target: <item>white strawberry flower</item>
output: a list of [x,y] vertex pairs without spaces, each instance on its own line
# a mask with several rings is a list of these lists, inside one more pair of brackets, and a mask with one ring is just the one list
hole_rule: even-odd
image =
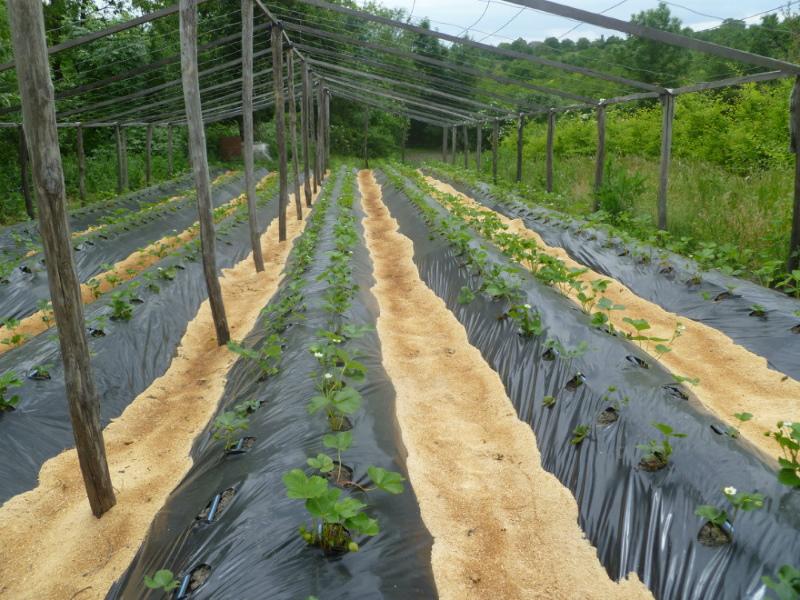
[[725,487],[723,491],[725,495],[729,496],[733,496],[737,494],[737,490],[736,488],[732,486],[727,486],[729,487]]
[[324,376],[325,379],[328,380],[332,379],[333,377],[334,376],[330,373],[325,373]]
[[323,353],[319,352],[315,352],[314,355],[315,358],[319,358],[318,359],[323,357]]

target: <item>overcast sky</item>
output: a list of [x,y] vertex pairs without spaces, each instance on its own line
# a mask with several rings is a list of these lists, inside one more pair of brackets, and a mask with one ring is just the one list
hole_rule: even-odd
[[[495,44],[523,37],[528,40],[542,40],[548,37],[593,38],[612,33],[590,25],[582,25],[573,30],[577,23],[564,18],[526,9],[502,0],[382,0],[387,7],[405,9],[407,13],[413,9],[412,22],[424,17],[429,17],[435,29],[456,35],[462,34],[468,27],[472,38]],[[723,18],[735,18],[739,19],[766,12],[778,12],[775,7],[791,5],[793,11],[797,11],[800,6],[800,0],[680,0],[667,3],[672,13],[693,29],[703,29],[717,26]],[[658,0],[559,0],[561,3],[623,19],[629,19],[631,15],[640,11],[657,7]],[[748,23],[760,22],[760,15],[748,19]]]

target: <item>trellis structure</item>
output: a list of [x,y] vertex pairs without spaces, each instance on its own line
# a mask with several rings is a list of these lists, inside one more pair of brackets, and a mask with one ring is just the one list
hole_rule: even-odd
[[[229,335],[215,264],[214,236],[204,125],[233,118],[242,118],[243,148],[251,243],[256,270],[263,269],[256,218],[253,149],[253,112],[274,106],[280,185],[278,209],[280,240],[286,240],[290,145],[297,217],[302,218],[302,194],[307,206],[324,175],[330,155],[330,98],[335,97],[365,106],[364,157],[368,162],[369,111],[384,111],[442,129],[442,159],[455,162],[459,139],[468,165],[469,129],[476,128],[476,166],[481,169],[484,127],[491,128],[492,174],[497,180],[499,132],[502,122],[517,123],[517,180],[521,180],[523,167],[523,129],[526,119],[547,115],[546,182],[548,191],[553,189],[554,143],[558,113],[590,108],[597,116],[596,191],[604,183],[606,111],[610,105],[659,98],[663,108],[660,180],[658,198],[658,227],[667,228],[667,194],[675,98],[682,94],[795,76],[790,122],[793,149],[800,138],[800,65],[659,30],[545,0],[510,0],[510,3],[767,70],[736,77],[670,89],[615,74],[497,47],[321,0],[299,0],[302,4],[345,17],[348,23],[369,24],[396,35],[400,32],[431,38],[625,89],[611,98],[582,96],[560,87],[499,74],[475,64],[463,65],[410,51],[383,40],[379,43],[326,27],[327,18],[319,15],[312,24],[301,14],[277,1],[241,0],[241,34],[223,35],[198,45],[198,5],[213,0],[182,0],[176,5],[46,48],[41,4],[27,0],[7,0],[16,61],[0,65],[0,72],[16,68],[22,105],[0,109],[0,116],[19,116],[0,125],[19,130],[19,153],[26,210],[33,217],[33,198],[26,186],[28,165],[32,173],[55,316],[58,324],[74,433],[93,514],[100,516],[115,502],[107,469],[83,323],[83,310],[71,250],[57,128],[75,129],[81,199],[85,197],[84,128],[113,128],[117,142],[118,192],[128,187],[126,128],[145,128],[146,181],[152,176],[152,142],[155,127],[167,129],[169,173],[173,173],[173,127],[187,127],[191,164],[197,192],[204,272],[219,343],[226,343]],[[49,70],[48,57],[175,14],[179,16],[180,53],[83,85],[54,92]],[[90,103],[77,100],[102,88],[179,64],[182,77]],[[800,161],[796,160],[794,208],[788,270],[800,267]],[[460,75],[490,80],[534,97],[522,100],[464,85]],[[209,53],[232,48],[240,54],[216,64],[206,58]],[[300,192],[301,147],[304,184]],[[408,61],[425,69],[409,69]],[[296,113],[299,105],[299,139]]]

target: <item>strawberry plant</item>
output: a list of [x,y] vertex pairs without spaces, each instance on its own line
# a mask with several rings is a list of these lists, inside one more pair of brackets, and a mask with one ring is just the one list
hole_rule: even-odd
[[517,324],[519,332],[522,336],[531,337],[541,335],[543,329],[540,312],[532,310],[531,304],[523,304],[521,305],[515,305],[510,308],[504,316],[511,319]]
[[10,335],[0,341],[0,343],[13,347],[17,347],[23,344],[30,336],[24,333],[17,333],[16,330],[20,325],[20,321],[12,317],[10,317],[0,322],[0,325],[10,333]]
[[236,432],[247,430],[249,426],[249,420],[247,416],[241,414],[236,411],[225,411],[223,414],[216,418],[212,426],[213,436],[213,440],[224,440],[224,450],[229,450],[237,444]]
[[282,348],[283,340],[278,334],[271,334],[258,349],[248,348],[244,347],[241,343],[231,340],[227,344],[227,348],[231,351],[245,359],[255,362],[257,364],[261,374],[259,381],[263,381],[269,377],[276,375],[279,371],[279,366],[282,353]]
[[645,453],[640,462],[640,466],[646,470],[653,471],[659,470],[667,466],[673,450],[669,440],[673,438],[686,438],[686,434],[677,432],[668,424],[654,422],[650,424],[662,434],[662,440],[651,440],[646,444],[637,445],[637,447]]
[[37,307],[38,311],[42,313],[40,318],[48,330],[51,327],[54,321],[54,314],[52,304],[49,300],[45,299],[40,299],[37,303]]
[[778,474],[778,481],[784,485],[795,488],[800,488],[800,422],[794,422],[782,421],[777,424],[776,429],[765,433],[766,436],[771,437],[778,443],[784,456],[778,458],[780,468]]
[[147,575],[144,576],[144,581],[145,585],[148,589],[161,590],[168,593],[172,592],[179,587],[180,582],[170,570],[163,569],[158,571],[151,577]]
[[576,426],[572,433],[573,438],[569,441],[573,445],[579,445],[583,442],[590,432],[590,426],[585,424],[581,424]]
[[131,294],[129,290],[123,290],[112,293],[110,297],[111,319],[117,321],[130,321],[133,315],[133,307],[130,302]]
[[768,588],[775,592],[779,600],[797,600],[800,596],[800,571],[789,565],[782,565],[779,569],[775,580],[768,576],[763,576],[762,581]]
[[[326,373],[323,377],[323,381],[331,381],[331,384],[322,383],[321,393],[310,400],[307,409],[310,414],[315,414],[321,410],[325,410],[332,431],[340,431],[346,428],[347,421],[346,416],[354,414],[361,408],[362,398],[359,392],[353,388],[345,386],[338,390],[331,373]],[[331,375],[331,377],[324,376]]]
[[757,493],[749,493],[739,492],[732,486],[723,488],[723,495],[735,510],[731,516],[727,511],[711,505],[701,505],[695,510],[695,514],[700,517],[706,519],[706,523],[700,533],[699,538],[701,542],[707,545],[718,545],[731,542],[732,536],[732,525],[740,511],[750,511],[762,508],[764,504],[764,495]]
[[18,395],[9,395],[8,389],[22,386],[22,382],[18,376],[14,371],[6,371],[0,378],[0,412],[12,410],[17,406],[20,400]]

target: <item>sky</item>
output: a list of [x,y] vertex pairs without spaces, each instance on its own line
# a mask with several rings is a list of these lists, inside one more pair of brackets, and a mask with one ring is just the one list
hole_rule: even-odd
[[[593,40],[603,35],[620,34],[585,24],[577,27],[578,23],[564,18],[527,9],[502,0],[381,0],[382,5],[392,8],[404,9],[407,14],[413,9],[412,22],[417,22],[419,18],[429,17],[434,28],[449,34],[460,35],[468,28],[471,38],[493,44],[510,41],[521,37],[527,40],[541,40],[550,37],[578,39],[583,36]],[[727,17],[740,19],[768,11],[776,12],[790,4],[794,12],[800,11],[800,0],[680,0],[667,3],[673,15],[681,19],[684,24],[696,30],[714,27]],[[635,13],[657,7],[659,0],[556,0],[563,4],[627,20]],[[760,21],[760,16],[755,16],[745,22],[756,23]]]

